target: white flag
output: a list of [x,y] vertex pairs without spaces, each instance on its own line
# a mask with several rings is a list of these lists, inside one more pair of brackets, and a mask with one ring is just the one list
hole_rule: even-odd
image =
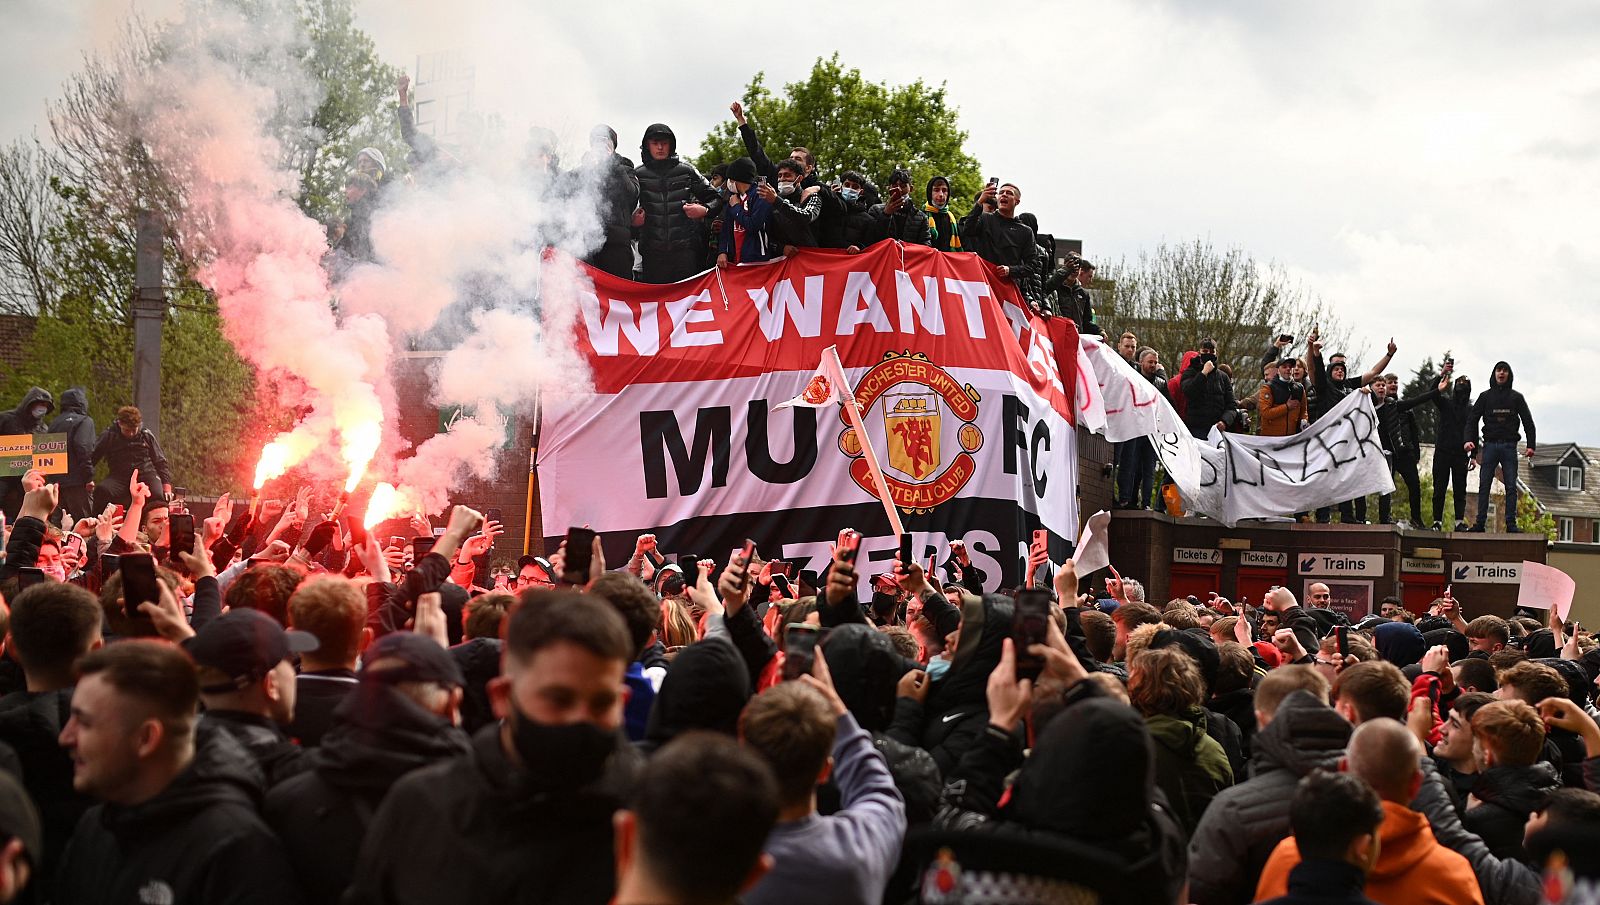
[[1102,510],[1087,519],[1072,558],[1075,564],[1077,573],[1081,576],[1085,576],[1110,564],[1108,545],[1108,528],[1111,517],[1109,512]]
[[834,348],[825,351],[817,368],[800,395],[775,405],[774,409],[797,407],[820,408],[843,402],[848,398],[845,379],[836,364],[838,360],[836,354],[828,355]]

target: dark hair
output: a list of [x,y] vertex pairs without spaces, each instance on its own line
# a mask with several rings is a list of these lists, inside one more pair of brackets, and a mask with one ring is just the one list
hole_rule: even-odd
[[787,171],[799,176],[804,177],[806,168],[805,165],[790,158],[783,158],[775,163],[775,170],[779,172]]
[[1132,705],[1145,716],[1162,715],[1176,716],[1202,704],[1205,698],[1205,686],[1198,665],[1180,646],[1143,650],[1129,665],[1129,677],[1128,689]]
[[1544,748],[1546,733],[1545,725],[1534,707],[1520,700],[1496,700],[1478,709],[1471,718],[1472,733],[1482,747],[1492,750],[1499,765],[1517,767],[1532,766],[1540,757]]
[[791,149],[790,155],[797,151],[801,152],[805,160],[805,165],[809,168],[814,168],[816,164],[814,156],[810,150],[804,147],[798,146]]
[[1151,605],[1147,603],[1137,602],[1130,602],[1118,606],[1111,614],[1115,624],[1123,627],[1124,631],[1130,632],[1140,626],[1150,624],[1159,624],[1162,620],[1162,614]]
[[[697,730],[679,735],[648,760],[629,807],[637,819],[639,857],[647,863],[651,874],[673,895],[685,901],[727,901],[735,896],[756,864],[778,815],[778,787],[771,770],[761,757],[722,735]],[[705,827],[716,827],[713,833],[704,832]]]
[[9,630],[14,654],[27,672],[68,680],[75,663],[100,636],[103,619],[101,606],[95,596],[79,586],[63,582],[46,582],[32,586],[14,598],[11,605]]
[[1114,650],[1116,634],[1116,624],[1111,616],[1096,610],[1085,610],[1079,613],[1078,620],[1083,632],[1085,644],[1091,656],[1102,662],[1110,662]]
[[1455,682],[1459,685],[1472,687],[1481,692],[1492,692],[1498,689],[1498,682],[1494,668],[1488,659],[1476,657],[1469,657],[1457,661],[1453,666],[1460,669]]
[[[122,575],[118,571],[104,580],[98,597],[105,626],[111,634],[120,637],[158,637],[158,633],[149,617],[131,608],[131,616],[118,601],[122,594]],[[177,596],[180,582],[177,575],[159,564],[156,569],[158,580]]]
[[542,649],[560,642],[572,643],[600,657],[628,663],[632,658],[630,639],[622,619],[611,606],[596,606],[596,599],[582,591],[535,589],[523,593],[521,603],[513,610],[506,627],[505,652],[508,657],[525,662]]
[[116,421],[121,424],[136,428],[142,425],[142,413],[136,406],[124,406],[119,408],[116,414]]
[[1337,675],[1333,687],[1334,698],[1353,707],[1360,720],[1365,721],[1381,717],[1388,717],[1401,722],[1405,721],[1411,686],[1398,667],[1386,661],[1377,660],[1358,663],[1348,667]]
[[1300,779],[1291,803],[1290,820],[1294,838],[1302,860],[1318,859],[1342,861],[1351,842],[1359,836],[1375,832],[1385,817],[1380,798],[1365,782],[1352,774],[1317,770]]
[[851,170],[846,170],[841,173],[839,177],[839,181],[841,185],[848,181],[856,183],[864,188],[868,185],[867,181],[859,172]]
[[1510,685],[1517,689],[1519,699],[1535,705],[1548,698],[1566,698],[1569,692],[1568,683],[1555,668],[1542,663],[1530,662],[1520,662],[1498,673],[1497,680],[1501,686]]
[[166,641],[147,639],[118,641],[90,653],[80,660],[77,671],[80,681],[96,674],[122,694],[147,704],[162,721],[170,735],[177,737],[192,733],[199,700],[199,684],[194,664],[182,650]]
[[1582,823],[1600,826],[1600,795],[1586,789],[1570,788],[1560,788],[1548,792],[1543,811],[1551,824],[1562,823]]
[[1458,714],[1469,723],[1478,710],[1495,700],[1492,694],[1481,692],[1466,692],[1459,695],[1450,706],[1452,714]]
[[1205,338],[1200,341],[1198,348],[1203,351],[1207,349],[1214,351],[1217,347],[1216,341],[1212,338]]
[[634,659],[638,659],[648,644],[655,627],[660,618],[659,600],[639,578],[624,572],[607,571],[590,585],[589,592],[610,604],[623,619],[633,644]]
[[744,743],[761,755],[772,768],[778,784],[780,802],[787,807],[806,802],[811,796],[834,745],[837,722],[821,693],[797,681],[775,685],[750,700],[740,717],[739,734]]
[[1483,615],[1472,620],[1467,626],[1463,633],[1469,638],[1486,638],[1497,640],[1503,644],[1509,643],[1510,639],[1509,623],[1500,617],[1492,615]]
[[1213,687],[1213,694],[1220,695],[1243,689],[1249,689],[1254,674],[1255,660],[1253,651],[1235,641],[1226,641],[1217,646],[1219,665],[1217,677]]
[[288,603],[304,578],[302,573],[280,565],[264,564],[252,566],[236,577],[226,590],[224,602],[228,609],[250,608],[263,612],[272,617],[281,625],[288,625]]
[[480,638],[493,639],[500,639],[506,616],[517,600],[513,595],[503,592],[493,592],[478,595],[467,602],[464,624],[464,637],[469,640]]

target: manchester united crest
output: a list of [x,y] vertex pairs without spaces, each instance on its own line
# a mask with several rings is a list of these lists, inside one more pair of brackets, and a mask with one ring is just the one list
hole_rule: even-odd
[[[882,424],[887,460],[883,464],[885,479],[896,505],[909,512],[927,512],[957,495],[973,476],[977,466],[972,454],[982,446],[983,436],[976,424],[980,395],[969,385],[963,385],[920,353],[891,353],[864,375],[855,388],[854,397],[868,425]],[[867,494],[878,495],[858,437],[841,410],[846,426],[839,436],[839,449],[851,458],[850,475]]]

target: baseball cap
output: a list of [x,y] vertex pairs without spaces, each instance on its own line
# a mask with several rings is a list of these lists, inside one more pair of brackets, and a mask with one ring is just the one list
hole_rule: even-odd
[[519,571],[529,565],[535,565],[550,575],[553,575],[553,570],[549,561],[542,557],[533,555],[524,555],[517,560],[517,570]]
[[201,692],[217,694],[239,690],[260,679],[292,654],[313,651],[319,647],[318,638],[308,632],[284,629],[276,620],[259,610],[243,608],[232,610],[206,624],[195,636],[185,641],[183,646],[197,665],[210,668],[229,676],[229,683],[202,687]]
[[[410,632],[395,632],[377,639],[364,651],[358,679],[363,682],[432,682],[451,687],[463,687],[466,683],[461,669],[449,652],[432,638]],[[379,668],[373,668],[378,663],[384,664]]]

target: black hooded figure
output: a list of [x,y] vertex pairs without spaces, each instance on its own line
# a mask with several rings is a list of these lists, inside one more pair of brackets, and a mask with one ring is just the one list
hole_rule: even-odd
[[[0,435],[16,435],[45,433],[49,422],[45,419],[56,409],[52,394],[43,388],[35,386],[30,388],[18,406],[0,417]],[[22,479],[21,475],[0,478],[0,506],[9,522],[15,520],[23,499]]]
[[988,721],[987,686],[989,675],[999,663],[1004,639],[1010,637],[1013,608],[1012,598],[992,593],[964,605],[955,658],[945,675],[933,684],[924,703],[908,697],[898,697],[888,736],[902,743],[928,750],[938,765],[942,775],[948,776],[964,753],[984,732]]
[[[971,873],[1006,872],[1059,881],[1091,889],[1103,903],[1176,902],[1187,871],[1186,838],[1157,784],[1155,746],[1143,719],[1130,707],[1104,695],[1094,683],[1082,682],[1065,694],[1065,708],[1038,729],[1033,753],[1024,761],[1014,735],[987,732],[947,777],[944,805],[936,822],[939,832],[913,835],[907,842],[908,857],[921,861],[923,854],[947,846],[960,863],[964,881]],[[1005,805],[999,806],[1006,775],[1021,764]]]
[[[695,204],[709,209],[701,218],[709,223],[723,207],[722,197],[693,166],[678,157],[675,133],[664,124],[653,124],[646,129],[641,144],[642,164],[634,171],[639,183],[639,204],[643,217],[642,225],[636,227],[643,267],[643,282],[656,284],[679,282],[707,268],[706,245],[700,223],[686,213],[686,205]],[[656,158],[650,148],[652,140],[667,142],[665,157]]]
[[1457,530],[1465,530],[1466,480],[1469,457],[1463,445],[1471,439],[1465,434],[1472,408],[1472,388],[1470,378],[1460,375],[1453,382],[1450,394],[1436,394],[1432,400],[1438,411],[1438,418],[1433,463],[1433,530],[1442,530],[1444,504],[1447,488],[1453,490],[1453,499]]
[[1492,484],[1497,466],[1503,470],[1502,482],[1505,488],[1504,519],[1507,533],[1517,532],[1518,475],[1517,446],[1519,438],[1518,423],[1527,433],[1526,454],[1531,456],[1536,449],[1535,426],[1524,397],[1513,388],[1514,373],[1506,361],[1495,363],[1489,388],[1479,395],[1470,412],[1465,443],[1473,443],[1477,438],[1480,420],[1482,424],[1482,442],[1476,451],[1481,455],[1478,506],[1472,531],[1484,532]]
[[93,480],[92,453],[98,437],[94,420],[89,416],[86,392],[82,387],[74,387],[62,392],[60,412],[49,425],[48,432],[67,434],[67,472],[52,479],[60,485],[59,507],[66,510],[75,521],[90,516],[92,509],[87,485]]
[[711,636],[684,647],[677,655],[653,702],[644,740],[637,745],[644,754],[651,754],[683,732],[699,729],[736,737],[739,717],[752,694],[748,670],[738,650],[725,637]]

